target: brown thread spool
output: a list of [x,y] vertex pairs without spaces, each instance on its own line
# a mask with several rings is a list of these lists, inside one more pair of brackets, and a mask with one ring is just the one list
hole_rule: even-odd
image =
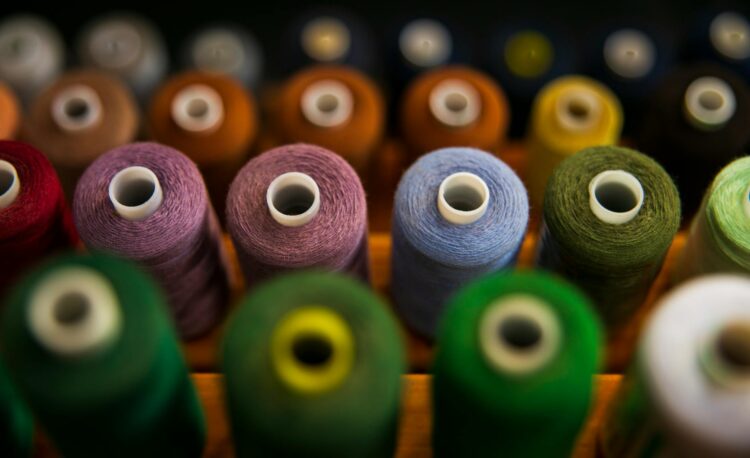
[[0,81],[0,140],[6,140],[15,138],[19,127],[21,115],[17,99],[15,95],[8,86]]
[[196,162],[202,172],[217,212],[222,215],[229,186],[233,177],[246,160],[251,146],[255,140],[258,129],[255,99],[238,82],[227,76],[189,70],[170,79],[158,89],[151,103],[148,116],[148,129],[151,137],[159,142],[175,147]]
[[501,88],[486,75],[469,67],[453,66],[427,72],[415,80],[408,88],[402,100],[400,115],[400,123],[402,134],[413,155],[417,156],[439,148],[452,146],[473,147],[494,152],[505,140],[510,115],[507,99]]
[[341,155],[359,172],[363,172],[368,165],[370,157],[382,138],[384,127],[384,101],[375,83],[359,71],[341,66],[316,66],[295,74],[282,88],[273,114],[274,126],[281,143],[303,142],[318,145],[331,150]]
[[44,90],[32,103],[22,125],[21,138],[45,153],[57,170],[67,196],[71,197],[76,182],[87,166],[102,154],[115,147],[132,142],[137,135],[139,124],[139,115],[136,104],[128,88],[116,78],[99,70],[75,70],[65,74]]

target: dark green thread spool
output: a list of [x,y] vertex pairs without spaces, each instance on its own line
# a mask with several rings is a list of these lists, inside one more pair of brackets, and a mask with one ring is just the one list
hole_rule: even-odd
[[33,434],[33,423],[30,415],[13,387],[4,368],[0,365],[0,456],[10,458],[27,458],[31,457]]

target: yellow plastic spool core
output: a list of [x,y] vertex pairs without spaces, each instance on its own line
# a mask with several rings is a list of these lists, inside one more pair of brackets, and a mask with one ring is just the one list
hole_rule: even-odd
[[551,43],[544,35],[535,31],[529,30],[517,33],[511,37],[506,44],[504,51],[504,57],[507,65],[511,72],[520,77],[525,78],[535,78],[547,72],[551,66],[554,58],[554,51]]
[[340,315],[328,308],[320,306],[309,306],[292,311],[284,317],[273,332],[271,344],[271,355],[272,365],[279,379],[290,389],[304,395],[320,394],[335,389],[344,381],[351,371],[354,363],[355,347],[354,338],[348,325]]

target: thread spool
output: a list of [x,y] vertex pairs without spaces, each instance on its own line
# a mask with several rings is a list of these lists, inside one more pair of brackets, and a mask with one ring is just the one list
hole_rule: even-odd
[[129,90],[114,77],[97,70],[75,70],[65,74],[44,90],[31,104],[22,127],[21,138],[44,152],[58,171],[66,194],[71,197],[76,183],[87,166],[102,154],[110,149],[133,141],[138,132],[139,116],[135,102]]
[[288,271],[311,268],[344,272],[368,281],[367,212],[364,191],[356,173],[341,157],[330,151],[313,145],[295,144],[272,149],[249,161],[240,171],[231,186],[227,201],[227,228],[235,245],[247,285],[252,286],[261,281]]
[[11,141],[0,141],[0,257],[9,261],[0,263],[0,294],[4,291],[27,269],[52,253],[74,247],[78,240],[70,211],[66,203],[60,183],[53,167],[42,153],[23,143]]
[[64,43],[56,29],[49,23],[40,17],[28,15],[17,15],[9,17],[0,23],[0,80],[4,81],[11,86],[21,100],[26,104],[35,96],[38,91],[53,81],[63,69],[65,58]]
[[16,390],[12,385],[4,368],[0,367],[0,452],[4,457],[15,458],[27,458],[31,456],[33,444],[33,421],[31,416]]
[[14,139],[18,131],[21,121],[21,113],[18,101],[10,88],[0,81],[0,140],[10,140]]
[[745,127],[750,119],[750,93],[746,84],[739,76],[715,64],[704,63],[677,69],[668,76],[654,96],[644,119],[644,128],[638,140],[639,148],[659,161],[672,176],[678,185],[683,203],[683,214],[692,215],[699,206],[701,197],[719,170],[733,159],[744,154],[744,149],[750,142],[750,134]]
[[653,281],[660,270],[665,256],[680,223],[679,198],[676,188],[667,173],[652,159],[634,150],[618,147],[593,147],[584,150],[562,162],[552,175],[547,185],[543,211],[544,219],[536,262],[538,266],[558,273],[569,279],[590,296],[607,327],[611,330],[626,322],[643,302]]
[[362,284],[339,275],[320,273],[295,273],[268,282],[246,297],[231,320],[223,343],[222,360],[231,426],[235,447],[239,456],[352,456],[365,457],[392,456],[394,452],[400,402],[401,374],[405,368],[404,350],[396,323],[381,300]]
[[64,455],[85,457],[104,456],[126,457],[147,454],[173,454],[197,457],[201,456],[205,438],[205,424],[197,396],[191,382],[160,293],[155,284],[131,264],[102,255],[89,256],[67,255],[47,262],[20,283],[6,304],[2,336],[3,359],[14,382],[57,450]]
[[578,68],[577,56],[567,34],[547,24],[534,22],[515,22],[502,24],[492,30],[486,55],[484,56],[484,64],[487,70],[505,90],[510,103],[512,115],[510,121],[509,134],[513,137],[522,137],[527,127],[530,110],[534,97],[545,84],[565,74],[575,73]]
[[166,74],[168,66],[168,59],[164,42],[157,28],[145,18],[130,13],[126,14],[116,13],[97,18],[85,28],[79,38],[77,45],[78,58],[84,65],[113,73],[120,77],[129,85],[141,104],[145,104],[149,99],[153,90]]
[[229,290],[226,261],[219,224],[197,167],[185,156],[175,149],[154,143],[135,143],[111,150],[92,164],[81,177],[73,202],[75,222],[83,241],[89,249],[111,253],[137,262],[157,280],[166,293],[172,316],[182,337],[188,339],[198,337],[211,329],[223,316],[228,300]]
[[646,453],[667,453],[673,456],[708,456],[725,457],[746,455],[750,450],[750,443],[745,432],[750,422],[747,412],[750,395],[748,388],[747,363],[750,315],[745,305],[750,295],[750,282],[746,276],[722,275],[709,275],[686,283],[663,298],[644,329],[640,342],[639,356],[611,405],[599,439],[603,456],[636,456]]
[[363,74],[353,69],[340,66],[316,66],[300,72],[287,81],[281,91],[272,120],[274,126],[282,143],[304,142],[321,146],[342,155],[357,171],[364,172],[374,151],[379,144],[383,136],[385,117],[383,99],[375,83]]
[[526,192],[520,180],[506,164],[487,153],[472,148],[445,148],[423,156],[407,170],[398,186],[394,203],[391,290],[396,307],[410,328],[425,336],[432,338],[448,300],[462,286],[483,275],[513,266],[527,227],[529,210]]
[[415,157],[441,147],[457,146],[466,146],[493,151],[504,141],[510,115],[504,93],[491,79],[482,73],[467,67],[449,67],[428,72],[416,79],[407,90],[401,104],[400,122],[404,139]]
[[579,431],[587,418],[593,393],[592,378],[600,366],[602,336],[601,328],[587,298],[573,286],[542,273],[510,273],[485,277],[468,285],[451,301],[441,325],[434,368],[433,405],[434,409],[433,449],[437,456],[497,456],[498,452],[510,457],[535,456],[561,456],[571,453]]
[[618,142],[622,126],[622,110],[618,99],[609,89],[593,80],[582,76],[566,76],[554,80],[546,85],[537,96],[532,107],[527,143],[529,157],[528,174],[525,178],[533,206],[541,208],[546,184],[555,167],[566,158],[587,147],[614,144]]
[[200,72],[185,72],[171,78],[157,90],[150,107],[148,125],[151,136],[157,141],[174,147],[195,161],[203,174],[215,208],[223,215],[229,183],[246,160],[258,131],[255,99],[237,81],[225,76]]
[[733,10],[715,10],[700,15],[693,25],[683,46],[683,53],[688,61],[699,61],[708,60],[719,64],[730,69],[746,78],[750,75],[750,21],[747,15],[739,11]]
[[263,76],[264,60],[260,44],[254,36],[246,30],[237,25],[229,24],[218,24],[200,30],[189,39],[183,49],[183,62],[185,67],[196,69],[200,71],[215,73],[231,77],[239,81],[246,87],[257,88]]
[[748,194],[748,184],[750,180],[750,158],[742,158],[734,161],[723,169],[717,176],[711,186],[706,192],[702,205],[692,221],[687,242],[675,266],[674,277],[676,283],[691,277],[713,273],[750,273],[750,206]]

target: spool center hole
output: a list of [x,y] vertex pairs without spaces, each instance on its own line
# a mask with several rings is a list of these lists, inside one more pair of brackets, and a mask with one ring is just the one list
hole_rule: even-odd
[[444,197],[446,202],[454,209],[467,212],[478,209],[482,204],[484,199],[481,193],[476,189],[467,185],[456,185],[458,186],[449,187],[445,192]]
[[55,320],[59,323],[66,326],[72,326],[80,323],[84,321],[90,310],[91,304],[87,296],[77,292],[69,292],[60,297],[56,303],[53,311]]
[[189,101],[186,108],[187,113],[190,117],[198,119],[203,118],[208,114],[209,110],[209,106],[208,102],[200,98],[196,98]]
[[508,345],[518,350],[524,351],[533,349],[542,339],[542,331],[538,323],[526,317],[518,316],[511,316],[501,322],[498,328],[498,335],[500,339]]
[[622,213],[630,211],[637,206],[638,202],[636,194],[626,185],[622,183],[612,182],[599,184],[595,190],[595,196],[597,200],[603,207],[612,212]]
[[746,374],[750,374],[750,323],[743,323],[729,325],[720,332],[717,341],[717,350],[720,357],[733,368]]
[[307,366],[318,367],[327,363],[331,358],[333,354],[333,348],[329,340],[320,335],[312,334],[297,337],[293,343],[292,349],[294,357],[302,364]]
[[469,101],[467,97],[463,94],[459,93],[451,93],[446,96],[445,101],[445,105],[447,109],[455,113],[463,112],[468,107]]
[[338,109],[339,105],[339,98],[332,94],[323,94],[318,98],[316,102],[316,106],[321,112],[326,113],[331,113]]
[[314,202],[315,198],[313,191],[302,185],[290,185],[279,189],[273,199],[273,203],[277,210],[286,215],[291,216],[301,215],[311,208]]
[[574,99],[570,101],[567,107],[568,113],[575,119],[579,121],[585,121],[590,114],[591,108],[588,103],[582,100]]
[[707,90],[700,94],[699,98],[699,102],[702,107],[707,110],[714,111],[720,109],[724,104],[724,99],[720,93],[716,91],[712,90]]
[[152,181],[144,178],[133,178],[135,179],[128,180],[121,184],[115,191],[115,197],[123,206],[135,207],[145,204],[153,195],[156,190],[155,185]]
[[6,170],[0,170],[0,196],[8,192],[14,183],[15,177],[10,171]]
[[65,103],[64,110],[65,114],[71,119],[78,120],[82,120],[89,114],[90,110],[89,104],[84,100],[80,98],[72,98]]

